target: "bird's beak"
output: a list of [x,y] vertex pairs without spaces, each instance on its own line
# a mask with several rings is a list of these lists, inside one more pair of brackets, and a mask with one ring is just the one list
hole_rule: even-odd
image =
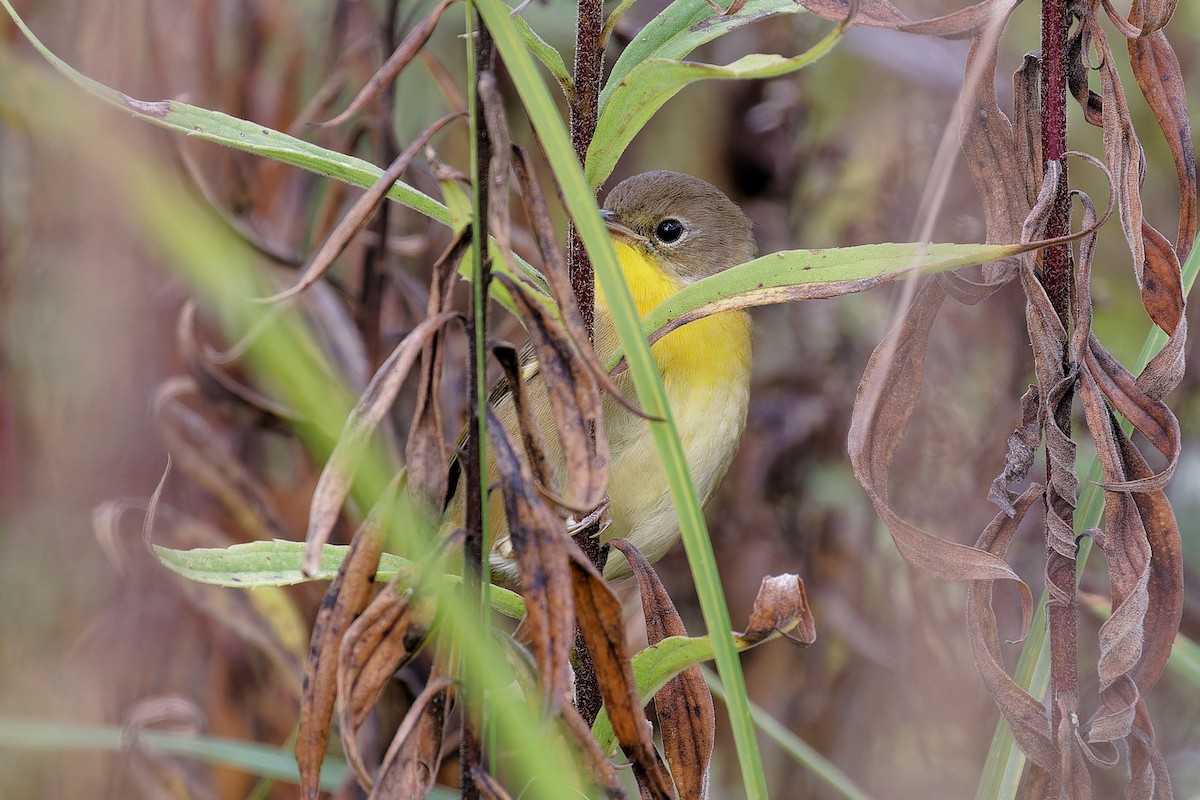
[[634,231],[618,221],[616,212],[606,209],[599,212],[608,230],[614,237],[627,242],[632,242],[639,238]]

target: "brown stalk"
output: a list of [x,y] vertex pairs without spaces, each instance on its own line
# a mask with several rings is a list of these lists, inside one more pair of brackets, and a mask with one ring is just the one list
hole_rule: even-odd
[[[1047,549],[1046,578],[1050,599],[1047,605],[1051,659],[1050,700],[1051,729],[1059,738],[1060,757],[1064,760],[1060,771],[1056,773],[1052,793],[1058,797],[1066,787],[1062,785],[1077,769],[1076,759],[1069,755],[1077,752],[1069,726],[1078,704],[1079,687],[1077,668],[1078,605],[1076,595],[1076,561],[1073,553],[1065,553],[1052,545],[1051,522],[1073,530],[1074,498],[1055,491],[1056,481],[1047,452]],[[1042,41],[1043,63],[1041,139],[1045,171],[1056,165],[1064,173],[1057,185],[1046,233],[1050,237],[1067,233],[1070,226],[1070,204],[1066,176],[1066,117],[1069,13],[1067,0],[1044,0],[1042,7]],[[1055,246],[1043,251],[1040,277],[1053,308],[1064,328],[1070,329],[1073,277],[1070,246]],[[1053,409],[1053,420],[1048,420],[1047,435],[1052,425],[1070,438],[1073,389],[1067,385]]]
[[[573,87],[569,102],[570,114],[569,122],[572,145],[580,164],[584,164],[597,125],[599,96],[603,78],[603,41],[604,17],[602,0],[579,0],[578,7]],[[595,317],[594,276],[582,240],[571,223],[568,227],[568,273],[588,340],[593,336]],[[577,705],[581,715],[590,727],[604,703],[594,665],[581,631],[577,629],[573,659],[576,672]],[[596,526],[584,526],[574,537],[592,563],[602,572],[607,558],[607,548],[603,547],[596,533]]]

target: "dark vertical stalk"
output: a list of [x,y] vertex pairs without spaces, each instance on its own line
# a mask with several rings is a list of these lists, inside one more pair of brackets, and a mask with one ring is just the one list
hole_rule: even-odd
[[[377,368],[381,359],[381,309],[387,278],[387,243],[391,203],[382,203],[371,224],[371,231],[375,234],[373,242],[368,245],[364,254],[359,302],[359,325],[365,345],[368,363],[371,373]],[[392,124],[395,99],[393,87],[389,86],[380,99],[381,115],[377,128],[379,163],[389,164],[398,156],[399,150]],[[384,52],[389,53],[396,48],[398,0],[389,3],[381,28]]]
[[[1057,161],[1062,167],[1063,177],[1054,200],[1047,236],[1056,237],[1068,233],[1070,225],[1070,203],[1066,177],[1066,105],[1069,13],[1067,0],[1042,0],[1042,25],[1043,81],[1042,86],[1042,148],[1046,163]],[[1074,709],[1078,694],[1077,655],[1078,611],[1076,597],[1076,561],[1074,557],[1064,555],[1048,545],[1046,575],[1050,597],[1047,605],[1051,659],[1051,727],[1057,733],[1063,709]],[[1042,256],[1042,282],[1056,312],[1066,328],[1070,331],[1073,272],[1070,247],[1065,245],[1045,249]],[[1072,526],[1074,498],[1064,498],[1052,489],[1048,494],[1049,512]],[[1073,391],[1068,391],[1055,409],[1054,423],[1070,436]],[[1052,796],[1058,796],[1061,786],[1052,788]],[[1047,461],[1048,479],[1052,467]]]
[[[473,251],[472,288],[467,324],[469,348],[468,383],[468,435],[465,450],[465,488],[464,591],[467,608],[475,608],[487,615],[483,585],[487,572],[484,534],[487,530],[486,508],[485,429],[487,388],[485,367],[488,285],[491,277],[487,243],[489,169],[492,154],[478,84],[480,76],[494,68],[494,42],[472,5],[468,5],[469,20],[473,15],[474,44],[470,59],[470,125],[473,155],[472,172],[473,201],[472,228]],[[474,777],[483,770],[482,749],[476,726],[482,719],[481,708],[473,688],[479,684],[466,677],[461,693],[463,719],[460,745],[461,795],[465,800],[473,800],[480,795]]]
[[[577,29],[572,93],[569,105],[570,117],[570,137],[577,157],[583,165],[597,126],[599,97],[603,75],[603,0],[578,0]],[[593,336],[595,316],[594,276],[581,239],[572,223],[568,230],[568,269],[577,304],[589,339]],[[580,633],[577,628],[574,649],[577,706],[583,718],[591,726],[603,703],[593,663]],[[577,534],[576,540],[593,564],[602,570],[607,556],[607,548],[601,545],[594,526],[589,526]]]

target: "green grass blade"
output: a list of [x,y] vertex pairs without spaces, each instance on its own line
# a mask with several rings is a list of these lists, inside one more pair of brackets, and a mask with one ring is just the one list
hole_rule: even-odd
[[[293,783],[298,783],[297,765],[291,750],[252,742],[218,737],[150,730],[144,730],[137,734],[138,745],[166,755],[182,756],[268,778]],[[123,751],[127,749],[124,729],[117,726],[93,726],[19,719],[6,717],[0,719],[0,749],[31,751]],[[320,782],[323,790],[335,791],[349,775],[347,765],[340,758],[327,757],[321,771]]]
[[596,205],[594,194],[575,157],[565,127],[540,76],[508,14],[509,8],[499,0],[476,0],[478,8],[494,38],[562,190],[564,200],[582,238],[600,286],[609,302],[615,326],[626,351],[639,401],[646,413],[664,420],[650,426],[668,478],[705,623],[714,641],[719,671],[729,697],[730,719],[748,797],[766,798],[766,782],[754,732],[743,677],[730,631],[731,623],[701,507],[687,468],[679,436],[675,429],[660,378],[653,361],[635,309]]
[[[975,800],[1012,800],[1016,797],[1026,758],[1015,742],[1002,716],[994,733]],[[1047,633],[1044,621],[1046,595],[1044,591],[1012,678],[1035,697],[1044,696],[1048,685],[1050,672]],[[1099,523],[1104,504],[1103,490],[1097,485],[1102,476],[1098,459],[1093,454],[1080,472],[1083,477],[1080,503],[1075,518],[1075,530],[1077,534]],[[1133,371],[1138,374],[1167,341],[1166,332],[1153,325],[1147,335]],[[1194,247],[1182,271],[1185,300],[1189,294],[1200,270],[1200,248]],[[1093,543],[1086,537],[1081,543],[1077,559],[1077,575],[1081,577]],[[1130,424],[1122,420],[1122,426],[1127,433],[1132,429]]]
[[529,51],[548,69],[566,94],[572,83],[572,79],[562,56],[555,48],[544,40],[528,23],[522,16],[518,15],[512,18],[515,25]]

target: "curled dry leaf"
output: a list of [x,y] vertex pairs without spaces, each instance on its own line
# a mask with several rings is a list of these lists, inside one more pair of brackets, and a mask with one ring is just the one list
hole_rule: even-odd
[[570,656],[574,633],[574,616],[567,539],[561,522],[550,510],[540,496],[527,463],[519,458],[505,429],[489,406],[488,419],[488,437],[501,485],[509,531],[520,574],[522,590],[526,606],[525,630],[544,689],[548,707],[556,707],[570,694]]
[[513,173],[519,187],[524,209],[541,256],[548,283],[568,334],[575,345],[581,361],[602,389],[630,411],[642,417],[648,416],[621,391],[595,355],[580,311],[574,297],[574,292],[563,255],[556,242],[553,225],[544,198],[533,177],[533,172],[527,151],[519,147],[513,147]]
[[921,288],[904,318],[875,350],[867,366],[855,400],[848,442],[849,455],[856,476],[887,526],[899,551],[908,563],[927,575],[948,580],[1021,580],[1004,560],[986,551],[945,540],[903,519],[890,508],[887,482],[895,454],[904,436],[920,395],[928,336],[941,304],[945,298],[945,291],[937,282],[928,282]]
[[[855,24],[951,39],[965,38],[976,35],[999,15],[1007,15],[1019,0],[984,0],[955,12],[926,20],[913,21],[887,0],[860,0],[851,22]],[[810,12],[826,19],[837,21],[845,19],[855,5],[849,0],[798,0]]]
[[240,528],[266,538],[285,537],[287,527],[274,507],[267,490],[241,461],[223,446],[224,439],[204,417],[184,404],[183,397],[195,393],[196,386],[190,379],[176,378],[164,382],[157,391],[153,403],[156,426],[174,463],[192,480],[214,496],[233,517]]
[[458,313],[446,312],[426,319],[410,332],[378,369],[349,416],[341,436],[319,478],[310,508],[306,542],[307,550],[304,567],[307,574],[312,574],[319,566],[321,546],[327,542],[350,490],[357,465],[371,435],[393,404],[416,359],[429,338],[448,322],[459,317]]
[[1180,207],[1178,232],[1175,243],[1175,252],[1179,262],[1186,262],[1197,234],[1197,183],[1195,155],[1189,119],[1185,87],[1178,59],[1164,32],[1160,30],[1147,35],[1129,40],[1128,47],[1133,74],[1167,141],[1175,164],[1179,185]]
[[177,326],[177,336],[185,367],[196,384],[198,390],[206,399],[217,402],[235,402],[253,409],[271,419],[298,422],[301,416],[295,411],[236,380],[199,343],[196,327],[196,315],[197,305],[194,300],[188,300],[182,306]]
[[570,744],[574,747],[589,778],[589,784],[599,790],[601,797],[610,800],[624,800],[627,796],[622,782],[613,763],[601,747],[577,709],[572,705],[565,705],[560,708],[559,719],[567,734]]
[[369,791],[375,782],[363,762],[355,733],[375,705],[384,686],[398,668],[415,655],[423,646],[434,616],[434,604],[416,589],[401,592],[398,588],[398,580],[394,580],[380,591],[363,612],[347,629],[338,651],[337,680],[339,719],[345,756],[362,787]]
[[590,512],[602,501],[607,483],[609,455],[604,431],[599,390],[589,371],[584,367],[569,337],[541,305],[532,300],[523,286],[508,276],[498,273],[494,278],[508,289],[521,313],[537,355],[539,383],[549,403],[564,462],[565,486],[562,493],[564,505],[571,510],[584,513]]
[[425,798],[435,782],[440,762],[446,716],[453,697],[454,682],[444,674],[444,663],[440,658],[435,664],[429,679],[421,693],[415,698],[383,759],[378,779],[369,796],[381,800],[388,798]]
[[[448,474],[444,429],[439,394],[444,356],[444,327],[433,333],[422,349],[416,404],[405,449],[405,459],[411,487],[415,495],[432,512],[441,508],[447,494]],[[450,292],[457,274],[456,265],[469,244],[469,231],[463,230],[434,264],[426,307],[426,318],[448,312]]]
[[595,567],[574,543],[568,541],[577,623],[595,667],[598,682],[613,730],[622,749],[631,760],[635,777],[644,796],[664,800],[669,800],[674,797],[671,781],[658,756],[651,739],[649,723],[645,715],[629,660],[620,603]]
[[300,774],[302,796],[308,800],[315,800],[319,790],[319,775],[328,739],[330,723],[336,698],[338,655],[347,627],[367,605],[372,584],[383,548],[386,510],[392,501],[398,481],[394,481],[388,492],[355,533],[348,553],[327,591],[314,622],[307,662],[295,750]]
[[425,129],[402,151],[374,184],[357,199],[312,258],[300,277],[292,287],[262,300],[265,303],[277,303],[290,300],[305,292],[324,276],[349,244],[366,226],[395,183],[408,168],[413,160],[437,132],[462,115],[456,112],[444,116]]
[[805,646],[811,645],[816,639],[815,621],[808,606],[803,581],[795,574],[783,574],[763,578],[754,602],[745,632],[737,635],[749,648],[776,635],[783,635],[795,643]]
[[190,769],[186,762],[141,744],[141,736],[144,731],[165,727],[175,731],[196,734],[202,730],[205,720],[203,712],[192,700],[178,695],[163,695],[142,700],[131,709],[123,727],[122,738],[130,775],[139,795],[158,798],[174,798],[178,800],[208,800],[216,797],[199,773]]
[[442,0],[419,22],[350,103],[346,110],[320,125],[325,126],[334,126],[342,123],[371,103],[378,99],[407,65],[421,52],[429,38],[433,33],[444,12],[456,0]]
[[[663,752],[680,800],[707,798],[709,790],[709,769],[715,741],[715,711],[710,691],[698,664],[685,669],[665,684],[653,697],[663,745]],[[649,645],[654,645],[670,636],[686,636],[687,632],[673,602],[651,565],[632,543],[624,539],[617,539],[609,543],[625,556],[638,582]]]
[[542,433],[530,404],[523,375],[522,360],[515,347],[508,343],[493,345],[492,352],[504,372],[504,385],[496,387],[501,391],[506,391],[511,400],[521,435],[525,454],[533,478],[539,485],[539,489],[548,492],[552,482],[551,466],[546,454]]
[[[1051,735],[1044,705],[1018,685],[1007,673],[1001,657],[997,621],[992,605],[993,580],[972,581],[968,590],[966,610],[969,638],[976,667],[985,688],[999,707],[1021,749],[1036,764],[1046,770],[1053,770],[1057,756]],[[1012,504],[1012,512],[1000,512],[983,531],[976,546],[1003,559],[1017,531],[1019,525],[1032,504],[1043,497],[1044,489],[1035,485],[1026,489]],[[1024,615],[1020,639],[1024,638],[1031,621],[1032,597],[1022,600]],[[1024,592],[1030,591],[1022,584]]]

